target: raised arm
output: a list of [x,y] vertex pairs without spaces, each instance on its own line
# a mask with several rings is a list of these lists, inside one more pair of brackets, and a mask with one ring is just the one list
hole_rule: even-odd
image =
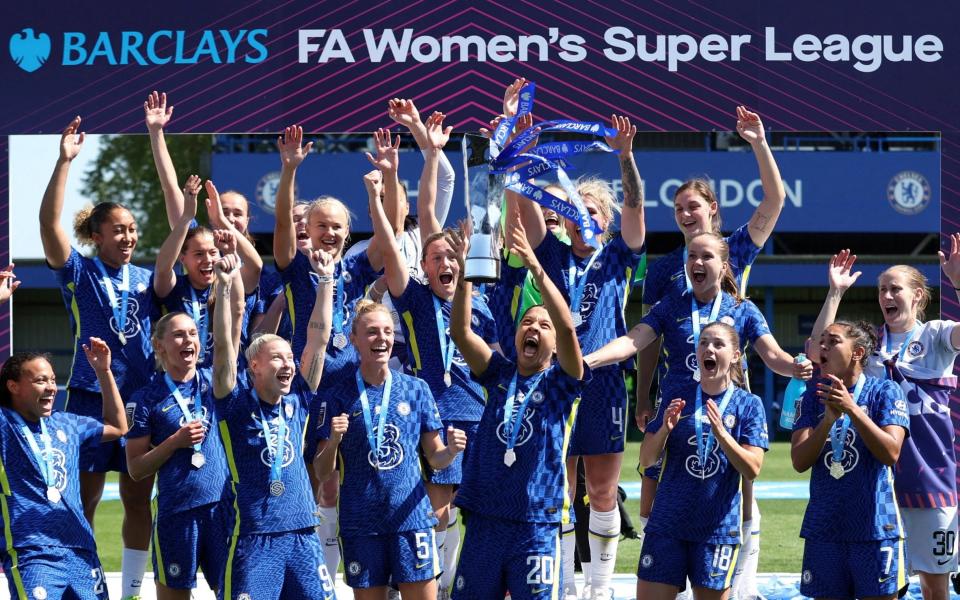
[[748,224],[749,235],[756,246],[761,247],[765,244],[772,232],[784,206],[785,191],[779,170],[771,150],[766,141],[764,127],[758,115],[742,106],[737,106],[737,130],[741,137],[750,144],[757,161],[764,197],[761,203],[755,210]]
[[460,233],[450,232],[447,236],[447,240],[458,257],[461,275],[458,279],[458,284],[454,295],[450,323],[450,335],[471,371],[474,375],[482,375],[488,367],[492,355],[492,351],[483,339],[473,331],[471,326],[472,312],[472,284],[463,278],[464,264],[469,243],[469,235],[468,226],[462,226]]
[[594,352],[589,354],[585,359],[590,368],[594,369],[626,360],[659,338],[656,333],[648,324],[638,322],[626,335],[618,337]]
[[283,270],[292,262],[297,251],[295,226],[293,221],[294,185],[296,171],[312,148],[312,141],[302,146],[303,133],[301,126],[289,126],[284,131],[282,136],[278,137],[277,144],[281,160],[281,174],[276,198],[275,215],[275,228],[273,244],[274,259],[277,268]]
[[857,258],[849,249],[844,249],[833,255],[828,264],[828,272],[829,290],[810,334],[811,343],[807,349],[807,355],[814,362],[819,363],[819,341],[824,330],[835,321],[841,300],[846,291],[852,286],[861,275],[861,271],[851,272],[853,266]]
[[184,211],[184,198],[179,186],[176,171],[165,142],[164,129],[171,119],[174,106],[167,104],[167,94],[153,91],[144,103],[145,122],[149,134],[152,154],[164,196],[169,226],[172,230],[177,224]]
[[754,343],[754,348],[767,367],[776,373],[785,377],[794,377],[807,381],[812,375],[812,364],[809,358],[800,363],[796,363],[791,355],[783,350],[772,334],[765,334],[756,339]]
[[242,322],[242,315],[244,296],[242,279],[238,271],[238,258],[234,253],[223,257],[214,266],[217,281],[213,323],[214,346],[213,365],[213,382],[215,398],[224,398],[232,392],[236,385],[238,357],[238,341],[234,340],[234,323],[237,319],[237,312]]
[[579,343],[570,310],[562,295],[539,262],[527,238],[519,219],[515,219],[513,223],[508,223],[508,240],[510,253],[518,257],[531,275],[541,293],[543,303],[553,323],[556,333],[556,354],[561,367],[569,376],[582,380],[584,373],[583,360]]
[[[960,300],[960,233],[954,233],[950,235],[951,247],[949,255],[945,255],[943,251],[938,251],[941,267],[944,273],[948,278],[951,285],[954,289],[959,302]],[[951,333],[951,343],[954,349],[960,349],[960,327],[954,327]]]
[[628,117],[613,115],[611,119],[612,126],[617,132],[616,136],[606,138],[607,144],[615,150],[619,151],[619,160],[623,191],[623,203],[621,219],[621,231],[624,242],[634,251],[642,250],[645,240],[644,201],[642,181],[633,154],[633,141],[637,130],[635,125],[631,125]]
[[442,225],[436,214],[436,206],[438,190],[438,174],[440,158],[443,154],[443,148],[447,143],[452,130],[451,126],[444,128],[443,123],[444,113],[434,112],[427,120],[426,124],[427,136],[427,146],[423,149],[424,159],[424,166],[421,176],[418,194],[418,215],[421,239],[426,239],[442,229]]
[[314,306],[308,322],[306,343],[301,358],[301,374],[309,386],[312,392],[316,392],[320,383],[324,364],[327,345],[329,340],[332,318],[333,275],[335,264],[330,254],[320,250],[313,250],[310,254],[310,262],[315,272],[319,275]]
[[17,280],[13,270],[15,266],[14,263],[11,263],[0,271],[0,305],[1,305],[9,301],[15,290],[20,286],[21,282]]
[[101,390],[103,405],[102,409],[103,427],[102,441],[110,441],[118,439],[127,433],[128,425],[124,408],[124,404],[111,369],[111,349],[101,338],[91,337],[88,344],[83,344],[83,350],[90,365],[96,374]]
[[[389,130],[385,129],[379,129],[374,134],[377,155],[375,159],[370,153],[365,153],[371,164],[381,172],[381,182],[383,193],[383,199],[381,209],[384,213],[387,220],[387,227],[379,231],[374,227],[374,233],[367,248],[367,256],[372,268],[378,271],[383,267],[383,253],[389,238],[395,239],[403,230],[403,212],[400,208],[400,192],[401,188],[398,175],[400,135],[393,139]],[[372,219],[374,209],[371,204],[370,210]],[[397,228],[396,222],[401,223]]]
[[67,178],[71,162],[79,154],[85,139],[85,133],[78,130],[82,119],[78,116],[62,131],[59,156],[42,200],[39,213],[41,241],[47,263],[54,269],[62,268],[70,256],[71,249],[69,236],[60,224]]
[[465,432],[452,426],[447,427],[446,446],[442,441],[439,432],[433,431],[421,434],[420,445],[425,458],[432,469],[439,470],[449,466],[455,459],[458,454],[464,451],[467,441]]
[[[262,259],[252,242],[244,235],[238,231],[224,215],[219,193],[213,182],[208,180],[205,185],[208,196],[206,202],[208,217],[213,228],[231,232],[235,244],[237,253],[241,261],[240,274],[243,280],[244,290],[251,292],[257,289],[263,265]],[[222,247],[220,253],[225,254]]]
[[[368,252],[376,252],[382,259],[384,271],[384,276],[389,292],[397,298],[405,292],[409,279],[409,270],[393,232],[389,229],[390,224],[383,205],[375,192],[382,178],[391,177],[387,173],[377,170],[373,170],[364,177],[365,184],[368,190],[368,208],[371,219],[374,234]],[[376,241],[376,249],[372,248]]]
[[171,292],[176,284],[176,275],[174,269],[178,258],[182,252],[185,241],[196,214],[197,206],[197,195],[194,191],[198,192],[200,180],[197,175],[190,175],[185,187],[190,193],[179,195],[180,213],[171,230],[157,253],[153,285],[156,296],[161,299],[166,298]]
[[342,413],[331,418],[330,435],[329,439],[319,441],[313,463],[315,473],[318,480],[323,481],[336,470],[336,460],[337,450],[344,434],[347,432],[349,424],[349,415],[346,413]]

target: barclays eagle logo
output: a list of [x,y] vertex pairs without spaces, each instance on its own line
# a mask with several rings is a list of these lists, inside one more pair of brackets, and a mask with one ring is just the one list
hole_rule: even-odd
[[20,68],[28,72],[33,72],[39,69],[46,61],[50,55],[51,45],[49,36],[44,33],[35,34],[32,28],[26,28],[10,37],[9,50],[12,59]]

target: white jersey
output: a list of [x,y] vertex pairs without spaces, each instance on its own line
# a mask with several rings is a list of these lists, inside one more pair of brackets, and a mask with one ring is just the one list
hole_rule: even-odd
[[[951,342],[951,334],[958,323],[951,321],[933,320],[920,324],[920,330],[911,339],[902,359],[898,360],[898,366],[904,375],[919,379],[934,379],[952,375],[954,361],[960,350],[954,348]],[[880,328],[882,337],[875,352],[869,359],[865,370],[867,375],[880,378],[886,378],[886,372],[883,363],[897,355],[911,332],[890,333],[884,328]]]

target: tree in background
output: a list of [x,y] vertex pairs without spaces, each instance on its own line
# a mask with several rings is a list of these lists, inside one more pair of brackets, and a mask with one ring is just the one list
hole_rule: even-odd
[[[130,208],[136,218],[140,233],[137,248],[138,258],[152,257],[170,232],[161,187],[151,152],[149,137],[145,135],[103,135],[100,140],[100,152],[94,163],[84,174],[83,192],[97,202],[110,201],[123,203]],[[213,138],[209,135],[169,135],[167,139],[169,151],[177,171],[184,180],[191,174],[198,174],[203,180],[210,179],[210,160]]]

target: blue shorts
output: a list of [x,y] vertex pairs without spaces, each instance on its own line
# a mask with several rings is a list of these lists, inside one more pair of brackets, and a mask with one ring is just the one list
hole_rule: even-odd
[[451,597],[455,600],[488,600],[492,598],[503,598],[508,589],[513,600],[550,600],[560,593],[560,523],[522,523],[466,512],[461,509],[463,516],[463,540]]
[[479,422],[469,421],[443,421],[443,426],[439,432],[442,440],[446,445],[446,430],[448,426],[463,430],[467,436],[467,448],[464,452],[458,453],[456,457],[452,463],[443,469],[439,470],[434,470],[430,469],[426,471],[430,474],[428,481],[430,483],[440,485],[460,485],[462,481],[464,458],[470,447],[470,441],[476,435],[479,428]]
[[830,542],[805,539],[800,591],[805,596],[827,597],[838,599],[893,595],[906,584],[904,539],[893,539],[863,542]]
[[325,565],[321,543],[313,528],[299,530],[279,533],[239,535],[232,538],[228,554],[224,583],[218,594],[219,600],[302,600],[335,600],[334,582]]
[[201,568],[211,589],[218,589],[223,580],[227,551],[232,531],[233,512],[228,504],[220,502],[204,505],[170,515],[155,518],[152,540],[154,575],[158,582],[171,589],[192,589],[196,587],[196,571]]
[[592,379],[583,390],[569,444],[568,456],[595,455],[624,452],[626,428],[625,420],[627,401],[627,396],[623,372],[619,365],[613,365],[593,371]]
[[638,578],[645,581],[675,586],[682,590],[688,578],[693,586],[716,590],[724,590],[730,587],[734,573],[741,544],[716,544],[686,541],[651,532],[645,535],[638,564],[637,573]]
[[[82,447],[80,454],[78,467],[81,472],[100,472],[117,471],[123,473],[127,472],[125,449],[125,437],[117,440]],[[76,388],[69,388],[64,410],[71,413],[91,417],[102,422],[103,403],[101,394]],[[132,423],[133,410],[136,403],[130,403],[125,406],[128,423]]]
[[22,598],[56,600],[107,600],[108,596],[107,588],[100,562],[95,552],[76,548],[50,547],[34,547],[16,552],[17,561],[15,567],[11,555],[3,554],[3,568],[11,598]]
[[353,588],[368,588],[384,586],[391,582],[396,583],[410,583],[430,580],[440,574],[441,568],[436,546],[434,530],[429,528],[390,534],[369,536],[341,537],[341,543],[346,584]]

